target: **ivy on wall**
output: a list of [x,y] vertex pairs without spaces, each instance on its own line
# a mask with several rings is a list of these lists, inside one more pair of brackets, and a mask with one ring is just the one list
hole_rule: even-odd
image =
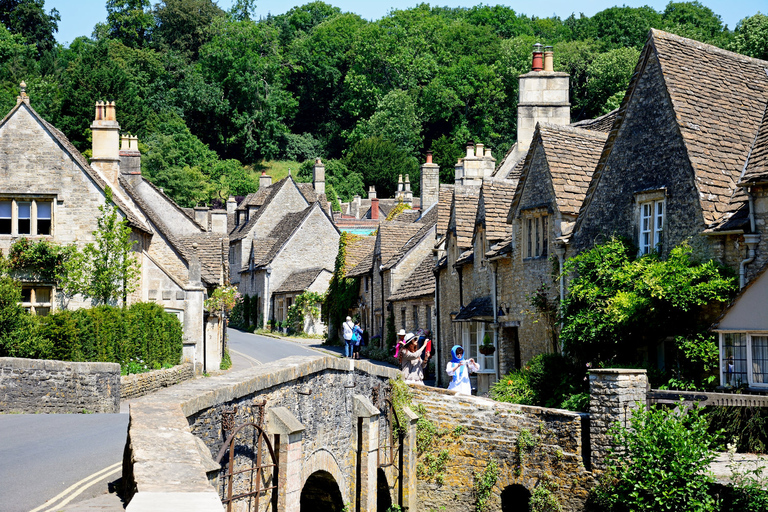
[[288,325],[294,332],[303,332],[304,328],[305,319],[308,318],[313,322],[320,317],[321,311],[319,305],[325,300],[325,295],[320,293],[310,291],[307,291],[295,297],[294,302],[288,309],[288,313],[287,317]]
[[323,303],[322,314],[322,319],[328,326],[328,341],[334,341],[338,339],[338,327],[342,324],[358,297],[359,283],[358,278],[347,278],[347,249],[348,245],[363,238],[362,236],[342,231],[339,241],[339,250],[336,258],[334,271]]

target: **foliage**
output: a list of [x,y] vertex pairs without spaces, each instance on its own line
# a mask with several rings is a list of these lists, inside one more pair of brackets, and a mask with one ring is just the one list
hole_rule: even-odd
[[394,313],[393,311],[390,311],[386,321],[386,332],[385,347],[392,349],[394,349],[397,340],[395,324]]
[[[365,189],[375,185],[378,197],[392,197],[396,191],[398,175],[403,174],[409,174],[412,185],[419,182],[418,161],[406,151],[397,146],[394,142],[377,137],[371,137],[359,141],[353,145],[343,159],[345,166],[352,172],[357,173],[363,177]],[[415,187],[413,193],[417,193]]]
[[24,310],[20,304],[21,300],[21,285],[9,277],[0,275],[0,357],[32,357],[39,352],[49,350],[48,343],[37,335],[37,319]]
[[723,512],[760,512],[768,510],[768,481],[764,472],[766,468],[761,462],[755,461],[751,464],[747,465],[743,463],[739,464],[734,463],[734,457],[736,448],[735,444],[729,444],[728,448],[729,456],[729,467],[731,471],[731,493],[730,500],[726,499],[724,504],[719,508]]
[[374,342],[377,340],[373,339],[371,343],[361,348],[360,352],[362,357],[367,359],[385,362],[396,366],[400,363],[394,358],[393,353],[389,348],[380,348]]
[[534,317],[533,323],[539,322],[539,319],[543,319],[549,339],[550,345],[549,349],[554,353],[560,352],[560,348],[558,339],[559,329],[559,298],[552,299],[553,292],[551,287],[542,280],[540,285],[532,294],[527,297],[527,300],[533,309],[529,314]]
[[715,439],[707,430],[707,421],[700,408],[696,407],[686,410],[682,402],[677,409],[647,408],[642,405],[630,417],[628,426],[615,425],[610,432],[616,448],[610,451],[606,459],[607,468],[595,492],[598,502],[610,511],[629,510],[654,512],[660,510],[710,511],[714,509],[714,500],[708,493],[708,489],[713,480],[708,468],[714,457],[712,449]]
[[150,0],[107,0],[106,4],[107,14],[107,22],[106,26],[107,36],[121,41],[125,45],[131,47],[140,47],[148,44],[155,21],[150,10]]
[[346,232],[342,232],[339,241],[339,250],[335,261],[334,272],[329,283],[328,291],[323,302],[322,313],[322,318],[328,327],[328,341],[333,342],[338,336],[338,329],[342,324],[352,306],[357,299],[359,287],[359,280],[355,278],[347,278],[347,246],[362,237]]
[[208,298],[204,301],[204,307],[207,311],[212,313],[217,312],[230,312],[238,304],[242,301],[242,297],[235,286],[231,285],[223,285],[217,287]]
[[553,492],[553,491],[557,490],[557,484],[550,479],[543,479],[534,489],[531,495],[530,502],[530,508],[531,512],[562,512],[562,507],[559,501]]
[[64,262],[65,274],[60,276],[64,292],[70,296],[80,294],[84,297],[93,299],[96,304],[105,304],[114,303],[121,299],[124,305],[128,294],[135,290],[140,272],[140,262],[131,252],[135,241],[131,239],[132,230],[128,225],[127,219],[120,219],[117,208],[112,201],[111,190],[107,186],[105,203],[99,206],[100,216],[97,220],[97,229],[92,233],[96,241],[86,244],[82,251],[72,251],[71,257]]
[[734,51],[759,59],[768,60],[768,15],[759,12],[752,16],[742,19],[738,24],[735,30],[734,38],[730,48]]
[[306,318],[313,323],[320,317],[320,309],[319,305],[324,301],[326,295],[316,292],[306,291],[295,297],[294,302],[288,309],[287,319],[288,327],[294,332],[299,333],[303,332]]
[[731,439],[734,447],[741,453],[765,453],[768,449],[768,411],[758,407],[714,407],[707,410],[707,415],[710,423],[709,428],[710,433],[716,433],[723,432],[726,439]]
[[532,359],[525,367],[519,370],[515,370],[504,376],[492,386],[490,396],[495,400],[507,402],[548,407],[562,408],[584,412],[586,409],[573,408],[587,406],[589,399],[585,400],[586,388],[585,372],[576,365],[570,358],[557,354],[540,354]]
[[385,220],[390,221],[396,219],[399,214],[406,210],[410,210],[411,208],[408,203],[406,203],[399,201],[392,209],[387,216]]
[[498,463],[495,458],[490,458],[485,468],[481,471],[476,471],[474,477],[474,489],[476,505],[475,510],[479,512],[485,511],[493,489],[499,477],[499,468]]
[[332,184],[328,184],[326,188],[326,198],[330,204],[333,212],[341,212],[341,206],[339,202],[338,196]]
[[55,282],[58,276],[65,275],[64,263],[75,250],[74,246],[60,246],[45,240],[32,241],[23,237],[14,241],[10,246],[8,258],[8,269],[22,273],[31,280],[41,282]]
[[60,16],[57,10],[53,9],[47,14],[44,9],[44,0],[1,0],[0,5],[0,23],[12,33],[20,35],[31,44],[35,45],[39,57],[55,48],[56,43],[54,33],[58,31],[58,24]]
[[[723,267],[713,261],[695,262],[690,246],[685,243],[672,249],[667,259],[663,261],[654,253],[639,258],[635,257],[636,251],[627,243],[613,237],[607,242],[568,260],[564,267],[564,274],[573,276],[562,310],[563,327],[561,333],[561,340],[566,351],[582,363],[601,361],[627,364],[635,360],[637,348],[653,344],[670,336],[692,339],[708,325],[704,316],[705,308],[713,304],[724,305],[732,298],[737,289],[736,279]],[[701,378],[707,363],[703,361],[693,370],[681,366],[680,370],[687,370],[684,376],[696,380]]]
[[227,348],[224,352],[220,365],[220,370],[229,370],[232,366],[232,362],[230,354],[228,349]]

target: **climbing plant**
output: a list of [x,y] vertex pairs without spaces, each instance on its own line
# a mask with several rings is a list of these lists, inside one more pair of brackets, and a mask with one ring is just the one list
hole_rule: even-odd
[[394,220],[401,213],[406,210],[410,210],[412,208],[408,204],[401,201],[398,202],[392,209],[387,216],[386,219],[388,221]]
[[313,322],[320,317],[320,309],[319,305],[323,302],[325,295],[317,292],[306,291],[295,297],[294,302],[288,309],[288,313],[287,317],[288,327],[295,332],[303,332],[305,319],[309,318]]
[[56,282],[59,276],[64,276],[64,264],[71,256],[75,250],[74,245],[63,246],[52,243],[47,240],[32,241],[26,238],[19,238],[10,247],[6,264],[8,270],[23,273],[26,277],[35,281],[50,282]]
[[223,311],[227,312],[232,311],[235,306],[242,301],[242,297],[235,286],[229,285],[224,285],[216,288],[212,293],[209,298],[204,301],[204,306],[207,311],[213,313]]
[[490,458],[485,468],[481,471],[476,471],[474,477],[474,490],[476,502],[476,511],[481,512],[485,510],[488,504],[493,489],[499,477],[499,467],[497,462],[494,458]]
[[341,325],[358,296],[359,285],[358,278],[346,278],[347,268],[347,249],[348,245],[362,238],[362,236],[342,231],[339,241],[339,248],[335,263],[334,270],[322,307],[322,319],[329,326],[328,335],[328,341],[336,341],[338,335],[335,328]]

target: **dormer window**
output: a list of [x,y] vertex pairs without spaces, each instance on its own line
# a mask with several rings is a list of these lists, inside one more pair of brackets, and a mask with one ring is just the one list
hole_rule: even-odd
[[636,197],[639,211],[638,228],[638,241],[639,255],[644,255],[653,252],[661,252],[663,237],[665,214],[665,195],[663,190],[638,194]]
[[549,226],[548,211],[545,209],[536,209],[522,212],[522,219],[523,245],[523,259],[544,258],[548,257],[548,245],[549,241],[548,232]]

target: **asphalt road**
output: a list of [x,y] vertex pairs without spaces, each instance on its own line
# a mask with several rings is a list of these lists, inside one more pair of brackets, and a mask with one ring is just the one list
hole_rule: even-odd
[[[83,479],[121,461],[127,433],[128,414],[0,414],[0,512],[29,512]],[[76,501],[93,497],[105,493],[108,482],[119,479],[121,470],[116,473],[107,472],[100,478],[94,479],[93,484],[76,497]]]
[[[56,505],[55,511],[62,508],[62,501],[71,498],[70,504],[79,502],[106,493],[107,483],[120,478],[122,457],[127,434],[128,413],[115,414],[0,414],[0,512],[44,512]],[[286,357],[298,355],[319,355],[316,351],[307,346],[289,341],[247,333],[229,328],[229,347],[233,362],[233,371],[267,363]],[[67,495],[52,500],[67,490]],[[81,481],[93,474],[93,478]]]

